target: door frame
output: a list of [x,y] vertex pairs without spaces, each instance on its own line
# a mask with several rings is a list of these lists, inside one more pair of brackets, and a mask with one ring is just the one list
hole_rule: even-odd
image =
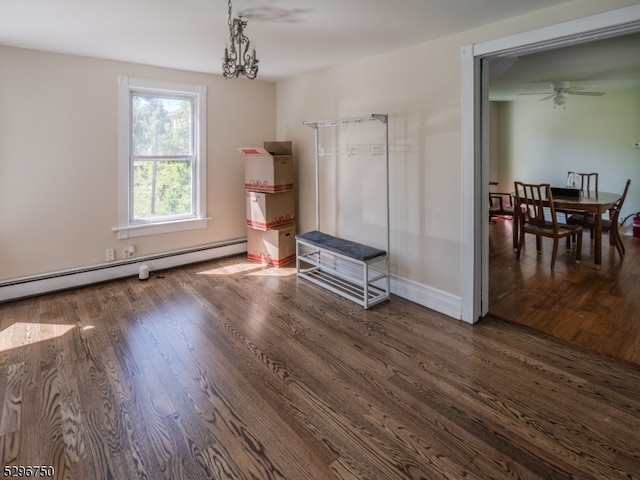
[[634,5],[603,13],[477,44],[465,45],[462,50],[462,205],[461,320],[473,324],[488,313],[489,269],[489,247],[488,202],[482,200],[488,198],[489,150],[489,124],[488,69],[482,67],[491,60],[506,56],[529,54],[590,41],[640,31],[640,5]]

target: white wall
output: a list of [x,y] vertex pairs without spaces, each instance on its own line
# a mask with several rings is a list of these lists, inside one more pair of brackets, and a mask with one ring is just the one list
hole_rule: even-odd
[[565,109],[554,109],[552,102],[525,101],[499,102],[497,108],[492,110],[498,116],[493,124],[497,127],[496,137],[498,144],[496,161],[499,186],[512,189],[513,181],[547,182],[557,186],[565,186],[568,171],[599,172],[599,190],[622,193],[627,178],[633,180],[620,218],[640,210],[640,149],[632,147],[634,143],[640,141],[640,90],[618,92],[609,92],[600,97],[570,96]]
[[[103,264],[105,260],[105,248],[115,248],[117,258],[122,258],[122,248],[131,243],[136,244],[138,256],[151,255],[245,237],[243,175],[243,160],[235,148],[243,146],[261,146],[263,140],[275,140],[275,87],[274,83],[255,81],[227,81],[221,77],[82,57],[41,52],[0,46],[0,214],[0,281]],[[208,89],[207,178],[207,214],[214,218],[205,229],[118,241],[111,228],[118,226],[117,169],[118,79],[120,75],[183,84],[205,85]]]
[[[313,171],[313,131],[301,123],[307,120],[340,118],[376,113],[388,113],[390,121],[392,257],[392,272],[395,278],[394,292],[455,317],[460,317],[462,240],[461,169],[461,49],[464,45],[482,42],[559,23],[636,3],[631,1],[614,1],[575,0],[550,8],[378,57],[282,82],[277,85],[278,136],[293,139],[297,148],[299,197],[298,216],[301,231],[315,227]],[[358,173],[342,181],[358,186],[363,180]],[[352,212],[356,220],[363,218],[364,212]],[[351,199],[357,206],[358,198]]]

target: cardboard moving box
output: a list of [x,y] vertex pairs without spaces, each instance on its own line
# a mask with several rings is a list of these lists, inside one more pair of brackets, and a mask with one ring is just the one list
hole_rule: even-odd
[[246,191],[246,222],[247,226],[257,229],[264,230],[290,225],[295,223],[295,195],[294,191],[278,193],[266,193],[262,192]]
[[253,191],[266,192],[272,193],[288,191],[293,189],[293,182],[294,174],[291,141],[286,142],[264,142],[264,148],[248,147],[237,149],[243,154],[245,161],[245,189]]
[[264,231],[248,228],[247,231],[247,257],[251,260],[266,264],[277,266],[282,266],[295,258],[295,226],[288,226]]

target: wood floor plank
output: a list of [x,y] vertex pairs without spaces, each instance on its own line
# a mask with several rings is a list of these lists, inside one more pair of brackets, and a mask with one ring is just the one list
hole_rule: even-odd
[[2,466],[16,466],[21,464],[19,459],[20,451],[20,431],[16,431],[4,435],[0,435],[0,451],[2,458]]
[[88,478],[114,479],[123,478],[131,478],[127,476],[123,477],[122,474],[126,473],[119,470],[120,461],[117,454],[113,454],[102,423],[102,416],[100,412],[95,409],[83,415],[83,423],[85,426],[85,436],[87,460],[85,467],[88,467],[91,474]]
[[142,447],[142,454],[146,460],[146,464],[150,474],[149,478],[158,479],[164,479],[179,478],[174,476],[176,466],[180,461],[180,453],[173,440],[167,425],[166,419],[177,416],[177,410],[168,397],[164,389],[160,388],[161,383],[154,369],[149,366],[143,366],[139,375],[131,379],[134,401],[130,407],[133,415],[139,420],[133,424],[137,425],[137,434]]
[[40,414],[38,418],[40,425],[40,435],[48,440],[39,449],[40,457],[32,459],[29,464],[38,460],[45,465],[54,467],[58,478],[74,478],[71,468],[69,457],[78,450],[74,448],[68,453],[65,443],[61,396],[61,385],[60,372],[56,367],[43,372],[42,377]]
[[18,363],[9,366],[7,370],[7,382],[4,391],[4,397],[2,400],[2,409],[0,413],[0,435],[5,435],[19,430],[21,425],[22,415],[22,406],[24,383],[24,363]]

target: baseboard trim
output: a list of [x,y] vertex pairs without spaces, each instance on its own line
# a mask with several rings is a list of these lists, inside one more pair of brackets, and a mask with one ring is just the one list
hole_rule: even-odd
[[151,272],[238,254],[246,253],[247,247],[246,238],[161,254],[135,258],[130,260],[97,265],[90,267],[57,272],[7,281],[0,284],[0,303],[19,299],[88,285],[130,276],[137,276],[140,265],[146,264]]
[[391,289],[392,293],[413,302],[458,320],[462,320],[462,298],[443,291],[420,284],[410,280],[394,276],[391,277]]
[[[98,283],[138,275],[140,265],[146,264],[151,272],[215,259],[247,252],[246,238],[220,243],[195,248],[136,258],[130,260],[65,271],[55,272],[48,274],[11,280],[0,284],[0,303]],[[391,276],[391,293],[458,320],[462,320],[462,301],[460,297],[396,276]]]

